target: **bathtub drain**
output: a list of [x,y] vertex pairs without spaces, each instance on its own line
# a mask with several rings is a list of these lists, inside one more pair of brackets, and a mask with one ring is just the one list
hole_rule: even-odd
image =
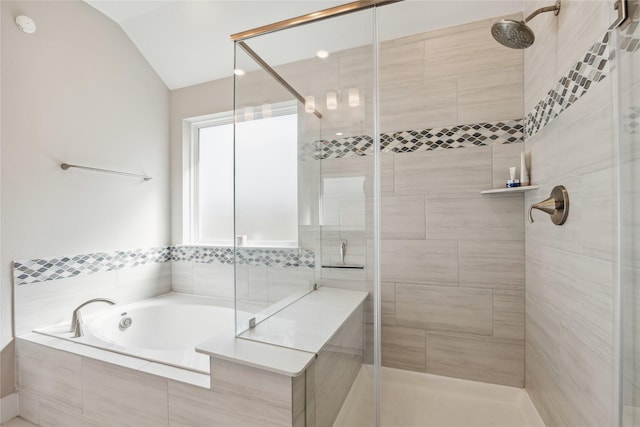
[[[128,316],[120,318],[119,327],[120,330],[124,330],[130,327],[132,323],[132,318]],[[123,313],[122,316],[125,316],[126,314],[127,313]]]

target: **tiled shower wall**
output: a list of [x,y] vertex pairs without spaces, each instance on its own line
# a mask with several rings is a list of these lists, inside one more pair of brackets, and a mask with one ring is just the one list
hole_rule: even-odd
[[[515,386],[523,386],[524,350],[524,240],[522,195],[480,196],[481,189],[503,187],[508,179],[508,166],[518,166],[522,143],[405,154],[385,154],[383,162],[382,233],[383,326],[382,335],[383,365]],[[399,40],[385,45],[381,52],[381,122],[383,131],[417,127],[503,121],[522,118],[523,53],[499,46],[490,35],[491,19]]]
[[[526,388],[547,426],[597,426],[614,425],[614,302],[615,219],[616,211],[614,107],[613,95],[615,74],[610,72],[611,63],[606,63],[602,70],[610,75],[592,83],[586,93],[526,140],[525,145],[531,156],[532,177],[541,189],[526,194],[526,205],[545,199],[555,185],[566,185],[571,203],[567,222],[562,226],[554,226],[544,214],[535,213],[536,222],[526,226]],[[613,11],[609,2],[563,1],[560,15],[542,14],[530,23],[537,36],[536,43],[525,51],[525,111],[530,112],[585,55],[592,45],[603,40]],[[527,2],[525,14],[541,6],[542,2]],[[609,51],[602,51],[606,59]]]
[[[382,152],[382,254],[382,359],[386,366],[517,386],[524,385],[524,215],[522,195],[482,196],[480,190],[504,186],[508,177],[508,167],[518,165],[523,144],[489,139],[450,150],[443,146],[419,147],[415,152]],[[515,120],[523,118],[523,52],[506,49],[495,42],[489,32],[492,19],[464,25],[383,43],[381,50],[381,129],[384,134],[411,139],[410,130],[451,128],[457,125]],[[345,231],[337,227],[323,231],[323,256],[334,255],[341,238],[354,247],[350,262],[367,262],[367,271],[322,270],[322,281],[324,285],[367,289],[372,285],[372,242],[365,232]],[[371,183],[372,160],[369,156],[322,159],[322,177],[364,176]],[[437,136],[441,141],[450,138],[444,131]],[[473,131],[466,136],[466,141],[472,140]]]

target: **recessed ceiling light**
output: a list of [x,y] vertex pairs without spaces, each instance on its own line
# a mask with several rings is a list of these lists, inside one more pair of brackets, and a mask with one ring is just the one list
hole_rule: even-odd
[[241,69],[237,68],[235,69],[234,70],[234,74],[238,76],[240,76],[245,75],[245,71]]
[[328,57],[329,56],[329,52],[325,50],[320,50],[316,52],[316,56],[319,58],[323,59]]
[[337,131],[336,136],[341,136],[344,134],[342,132],[338,132]]

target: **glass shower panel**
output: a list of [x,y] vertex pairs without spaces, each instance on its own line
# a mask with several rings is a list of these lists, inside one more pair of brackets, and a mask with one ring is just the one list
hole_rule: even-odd
[[316,281],[313,265],[313,248],[305,249],[299,245],[299,216],[308,216],[310,211],[299,189],[299,174],[306,172],[298,166],[299,146],[305,138],[318,139],[318,125],[313,123],[317,118],[305,118],[304,108],[292,93],[259,64],[247,44],[236,45],[234,94],[235,98],[234,121],[234,231],[236,330],[238,334],[259,323],[284,306],[309,292]]
[[620,209],[620,252],[619,256],[620,268],[622,326],[621,391],[621,425],[628,427],[640,425],[640,236],[640,4],[636,0],[629,2],[630,18],[621,28],[614,39],[617,43],[616,49],[618,61],[619,133]]
[[[314,363],[315,386],[306,393],[315,396],[315,413],[309,412],[315,425],[333,425],[344,400],[363,365],[373,363],[374,301],[376,269],[374,221],[375,137],[374,78],[375,74],[374,25],[375,12],[373,8],[235,42],[236,68],[235,87],[236,142],[235,153],[235,202],[237,334],[239,338],[259,341],[319,354]],[[327,307],[327,312],[308,312],[302,322],[289,313],[314,294],[315,290],[338,293],[345,291],[368,291],[364,306],[351,313],[341,326],[327,336],[322,348],[318,345],[325,319],[335,316],[337,303]],[[263,128],[250,136],[242,127],[263,118],[260,105],[271,104],[274,118],[277,108],[286,111],[294,141],[276,153],[271,152],[286,137],[278,135],[286,125],[269,121],[271,128]],[[295,213],[294,236],[270,235],[262,241],[258,237],[275,231],[275,226],[281,227],[290,213]],[[262,185],[271,175],[284,173],[285,169],[291,174],[279,184]],[[281,213],[272,224],[267,219],[270,203]],[[363,390],[370,397],[374,392],[366,384]],[[288,197],[296,195],[295,203]]]
[[[373,158],[373,11],[369,10],[264,35],[236,43],[235,112],[235,201],[236,297],[239,310],[249,313],[238,319],[238,334],[246,331],[251,324],[257,324],[318,286],[372,290],[372,263],[367,260],[373,237],[373,221],[372,217],[374,165]],[[275,344],[295,347],[295,337],[287,336]]]

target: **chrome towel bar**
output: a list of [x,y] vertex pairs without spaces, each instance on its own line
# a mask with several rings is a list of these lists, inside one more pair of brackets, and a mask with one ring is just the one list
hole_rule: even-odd
[[71,168],[75,168],[94,171],[99,172],[114,174],[133,177],[141,178],[145,181],[148,181],[152,179],[152,177],[143,174],[139,174],[119,171],[83,166],[64,163],[61,163],[60,167],[64,170],[67,170]]

